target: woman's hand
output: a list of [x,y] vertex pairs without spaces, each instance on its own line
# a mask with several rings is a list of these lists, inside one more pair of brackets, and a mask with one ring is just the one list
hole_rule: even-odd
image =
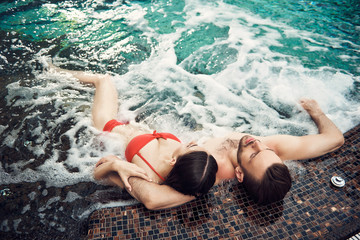
[[111,165],[110,169],[115,172],[119,175],[125,187],[128,191],[132,190],[131,186],[128,180],[131,177],[138,177],[146,180],[151,182],[152,181],[147,175],[144,169],[141,168],[134,164],[121,159],[116,156],[112,155],[110,155],[100,159],[96,164],[96,168],[97,168],[101,165],[107,163]]
[[96,163],[95,167],[97,167],[101,165],[102,164],[109,162],[113,162],[121,160],[120,158],[114,155],[109,155],[107,156],[102,158]]

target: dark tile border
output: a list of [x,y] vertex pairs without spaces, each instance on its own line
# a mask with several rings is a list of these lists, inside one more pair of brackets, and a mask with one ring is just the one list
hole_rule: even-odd
[[[127,206],[101,209],[93,212],[89,219],[88,239],[245,239],[345,239],[360,231],[360,128],[360,124],[345,134],[346,141],[343,147],[337,151],[315,159],[294,162],[292,166],[293,184],[291,190],[283,201],[266,206],[257,206],[247,195],[242,186],[235,181],[231,181],[215,187],[206,196],[176,208],[158,211],[151,211],[144,208],[142,204]],[[338,175],[346,179],[346,185],[342,188],[333,187],[330,183],[330,178],[334,175]]]

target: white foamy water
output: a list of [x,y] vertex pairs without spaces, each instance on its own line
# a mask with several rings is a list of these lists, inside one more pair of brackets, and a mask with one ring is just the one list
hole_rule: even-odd
[[[344,132],[359,124],[360,107],[358,91],[359,73],[345,69],[344,65],[354,65],[359,59],[359,45],[337,36],[331,37],[291,26],[283,22],[266,18],[234,5],[219,1],[151,2],[123,4],[119,1],[108,3],[104,1],[87,1],[78,9],[68,1],[57,4],[44,4],[39,12],[42,20],[53,20],[35,29],[46,36],[54,36],[62,43],[52,42],[41,48],[29,47],[21,40],[14,37],[13,48],[22,48],[33,54],[23,64],[21,56],[16,56],[18,66],[28,66],[34,76],[23,77],[6,85],[7,93],[5,98],[6,106],[12,116],[22,120],[0,124],[0,133],[3,137],[3,145],[16,151],[19,158],[0,165],[0,183],[4,184],[45,181],[47,188],[62,188],[84,182],[95,182],[92,176],[94,166],[102,156],[113,154],[124,157],[124,143],[113,134],[102,133],[91,126],[91,107],[95,89],[65,75],[39,70],[38,65],[46,66],[48,60],[61,67],[85,69],[97,72],[112,74],[119,96],[120,109],[118,119],[123,120],[137,121],[159,131],[172,132],[185,142],[225,134],[231,131],[246,132],[257,135],[289,134],[300,135],[317,132],[316,126],[298,103],[302,97],[316,99],[326,114]],[[57,202],[73,203],[84,197],[73,189],[61,197],[53,195],[38,209],[42,219],[46,216],[45,211]],[[104,205],[96,203],[72,215],[84,216]],[[303,170],[298,164],[288,163],[300,176]],[[22,207],[23,214],[31,212],[30,204]],[[106,206],[129,204],[129,201],[110,203]],[[333,53],[342,61],[336,64],[331,59]],[[102,190],[97,190],[92,197],[102,196]],[[9,62],[5,54],[0,53],[4,63]],[[353,54],[349,54],[343,46],[350,46]],[[3,221],[0,225],[7,227],[9,222]],[[19,221],[12,222],[17,230]],[[63,225],[54,225],[64,230]],[[36,192],[32,192],[32,202]],[[1,71],[6,67],[0,65]]]
[[[335,68],[325,66],[314,69],[306,68],[298,57],[279,53],[272,50],[273,46],[282,46],[283,37],[295,37],[306,42],[305,48],[316,52],[329,51],[329,46],[338,47],[344,42],[340,39],[332,39],[309,32],[294,29],[290,26],[254,15],[239,8],[222,3],[213,4],[194,1],[188,1],[185,7],[184,23],[176,31],[166,34],[158,34],[157,29],[152,28],[145,16],[148,9],[135,4],[129,7],[123,6],[108,11],[104,14],[90,11],[80,12],[74,9],[67,10],[67,18],[82,23],[86,17],[93,17],[94,23],[84,28],[85,35],[81,37],[87,39],[109,22],[125,16],[128,25],[142,32],[147,42],[157,43],[152,50],[149,58],[138,64],[130,65],[126,74],[121,75],[115,74],[114,80],[118,90],[121,107],[119,118],[134,120],[135,116],[144,112],[150,107],[153,112],[142,121],[160,131],[172,131],[185,141],[206,136],[219,135],[231,131],[250,132],[256,134],[267,135],[283,133],[300,135],[304,131],[314,133],[316,129],[312,122],[298,104],[299,100],[303,97],[316,99],[327,114],[344,133],[357,124],[360,110],[359,103],[346,98],[347,91],[353,87],[354,83],[359,81],[359,77]],[[113,137],[105,136],[91,127],[91,106],[94,90],[90,87],[82,85],[68,76],[52,73],[35,71],[36,79],[26,80],[32,82],[33,86],[25,87],[18,81],[7,86],[8,92],[6,99],[8,105],[24,107],[30,113],[26,118],[35,118],[40,112],[31,110],[50,101],[56,110],[47,114],[57,116],[47,123],[46,127],[40,125],[30,131],[37,139],[27,147],[36,157],[44,153],[44,147],[47,143],[46,136],[65,120],[73,118],[73,125],[64,135],[70,139],[71,146],[66,161],[58,162],[58,153],[55,149],[51,157],[35,170],[28,169],[20,170],[23,166],[37,159],[26,159],[18,161],[10,166],[16,173],[10,175],[1,170],[1,179],[3,183],[45,180],[49,186],[63,186],[81,181],[92,181],[92,168],[100,156],[108,154],[123,154],[122,142]],[[177,63],[176,44],[200,26],[214,23],[220,29],[227,28],[227,37],[221,37],[189,54],[181,63]],[[84,46],[77,36],[81,31],[74,31],[71,41],[80,41],[80,48],[92,51],[93,61],[115,58],[121,52],[135,50],[125,44],[132,38],[123,39],[107,49]],[[214,57],[219,56],[221,61],[215,64],[222,66],[223,70],[210,74],[197,74],[187,71],[197,64],[207,64],[202,58],[210,52]],[[49,61],[48,52],[51,48],[42,50],[34,56],[43,63]],[[187,115],[196,123],[191,129],[178,119],[178,115]],[[4,142],[9,146],[13,145],[19,130],[14,129]],[[235,51],[229,64],[225,65],[227,60],[221,51],[230,49]],[[95,38],[95,45],[115,39],[117,35],[108,35],[99,40]],[[74,60],[61,58],[54,56],[53,63],[60,65]],[[86,64],[89,59],[74,56],[76,65]],[[65,165],[80,169],[76,173],[68,171]],[[55,12],[55,5],[45,6]],[[101,142],[105,144],[105,150],[97,145]],[[76,136],[81,128],[85,128],[80,136]],[[133,110],[128,109],[138,105],[141,106]],[[313,42],[317,47],[310,46]]]

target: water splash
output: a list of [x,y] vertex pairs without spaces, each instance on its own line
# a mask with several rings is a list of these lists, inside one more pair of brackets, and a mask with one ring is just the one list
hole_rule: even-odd
[[[119,94],[120,109],[119,119],[138,121],[160,131],[172,132],[184,141],[203,138],[210,135],[221,135],[231,131],[247,132],[258,135],[285,134],[301,135],[316,132],[316,126],[298,104],[300,97],[315,98],[331,119],[345,132],[357,124],[360,111],[359,86],[359,57],[358,18],[347,18],[339,25],[337,20],[347,16],[334,14],[331,2],[302,1],[298,2],[234,1],[101,1],[77,1],[59,1],[55,4],[46,4],[36,1],[17,1],[0,4],[1,37],[0,56],[1,116],[0,120],[1,154],[0,177],[2,189],[9,188],[12,194],[2,203],[7,212],[1,212],[0,226],[2,231],[22,233],[37,231],[43,237],[51,230],[63,233],[78,227],[78,222],[94,210],[103,206],[102,202],[109,202],[107,206],[127,204],[126,196],[119,194],[114,198],[100,196],[114,196],[117,190],[99,185],[92,178],[93,166],[102,155],[115,154],[123,157],[123,143],[111,134],[104,135],[91,126],[91,106],[94,90],[65,75],[47,72],[47,61],[52,60],[54,64],[66,68],[113,74]],[[27,229],[27,219],[37,221],[45,228]],[[288,164],[300,178],[303,174],[301,166]],[[330,7],[328,12],[321,8],[320,4]],[[317,20],[308,21],[315,12]],[[220,200],[225,200],[230,196],[224,195]]]

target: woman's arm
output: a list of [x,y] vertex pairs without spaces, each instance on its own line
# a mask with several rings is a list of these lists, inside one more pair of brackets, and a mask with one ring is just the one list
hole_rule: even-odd
[[97,163],[95,167],[94,174],[94,178],[97,180],[107,180],[116,185],[122,188],[126,188],[130,193],[132,190],[130,183],[129,185],[128,179],[133,176],[134,177],[139,177],[148,181],[152,181],[146,174],[145,170],[132,163],[122,160],[116,156],[110,155],[100,159]]
[[146,174],[144,170],[136,165],[119,159],[117,156],[109,155],[110,156],[103,157],[96,165],[94,172],[94,178],[98,180],[106,180],[122,188],[126,187],[127,191],[136,199],[144,204],[147,209],[154,210],[163,209],[178,206],[194,199],[196,197],[183,194],[166,185],[161,185],[157,183],[153,183]]

